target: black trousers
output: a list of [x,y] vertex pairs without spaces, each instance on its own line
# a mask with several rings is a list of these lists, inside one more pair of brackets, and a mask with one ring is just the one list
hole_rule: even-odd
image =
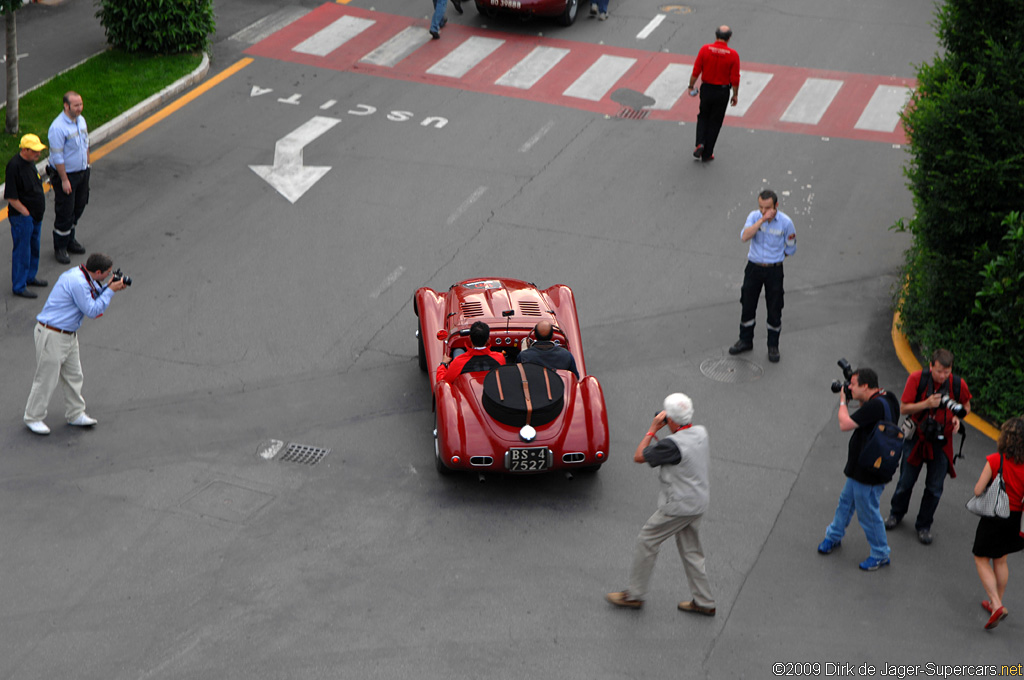
[[783,285],[784,273],[782,264],[766,267],[748,261],[741,290],[741,310],[740,341],[753,342],[756,313],[762,287],[765,291],[765,298],[767,309],[767,346],[778,347],[781,328],[781,317],[784,304],[784,292]]
[[89,180],[91,172],[88,168],[82,171],[67,173],[71,189],[71,194],[65,194],[62,187],[60,177],[56,172],[49,174],[54,192],[55,215],[53,231],[54,250],[66,249],[69,243],[75,240],[75,228],[89,200]]
[[703,82],[700,89],[700,101],[696,129],[696,145],[704,145],[702,159],[707,160],[711,158],[726,112],[730,99],[731,88],[727,86],[711,85]]

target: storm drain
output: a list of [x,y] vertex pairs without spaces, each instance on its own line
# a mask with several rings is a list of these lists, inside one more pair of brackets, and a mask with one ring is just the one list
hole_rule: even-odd
[[729,357],[704,360],[700,367],[701,373],[714,380],[725,383],[739,383],[755,381],[763,375],[763,368],[750,360]]
[[293,443],[289,443],[285,452],[278,460],[309,465],[314,465],[321,461],[332,450],[322,448]]
[[643,120],[647,118],[648,114],[648,110],[644,109],[639,110],[626,106],[621,109],[616,115],[617,118],[633,120]]

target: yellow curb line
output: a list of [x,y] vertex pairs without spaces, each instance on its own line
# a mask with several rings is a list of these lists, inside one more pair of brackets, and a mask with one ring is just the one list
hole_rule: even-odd
[[[90,153],[90,163],[99,159],[113,151],[186,105],[253,62],[253,58],[243,58],[231,66],[196,88],[102,146],[94,152]],[[0,222],[8,217],[8,207],[4,206],[0,211]],[[44,181],[44,193],[50,189],[49,183]]]
[[[916,358],[907,338],[899,329],[900,315],[898,309],[893,316],[891,334],[895,351],[901,363],[909,373],[922,370],[922,366]],[[965,417],[964,421],[994,441],[998,440],[999,430],[972,412]]]

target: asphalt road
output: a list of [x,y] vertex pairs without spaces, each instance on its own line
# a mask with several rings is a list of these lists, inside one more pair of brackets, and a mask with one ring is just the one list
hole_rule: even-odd
[[[988,634],[970,549],[975,521],[961,507],[992,443],[973,431],[938,512],[933,546],[920,546],[907,527],[892,534],[893,566],[869,575],[856,569],[868,547],[855,524],[838,552],[826,558],[814,553],[842,485],[846,445],[829,388],[840,356],[877,369],[884,385],[898,391],[906,378],[889,341],[891,295],[907,238],[887,228],[913,211],[901,171],[907,153],[893,145],[730,127],[723,130],[714,164],[692,163],[692,125],[632,120],[433,85],[259,58],[95,164],[92,199],[78,231],[88,249],[108,251],[135,281],[98,321],[87,321],[80,334],[89,412],[101,422],[89,432],[62,426],[59,396],[51,404],[49,438],[35,437],[20,422],[34,366],[30,327],[41,305],[5,297],[0,358],[6,368],[0,485],[0,565],[5,603],[0,639],[0,678],[768,678],[775,662],[864,665],[1018,663],[1014,616]],[[510,276],[576,290],[588,368],[603,384],[610,416],[612,458],[596,476],[439,479],[432,468],[430,386],[416,365],[412,293],[422,284],[438,288],[477,275]],[[671,16],[641,48],[692,55],[722,21],[732,24],[740,57],[764,63],[907,77],[936,50],[929,2],[829,2],[723,3]],[[665,549],[644,611],[614,611],[602,595],[623,588],[635,534],[656,505],[656,475],[629,458],[665,393],[689,393],[712,440],[712,505],[701,528],[719,611],[714,619],[681,615],[674,604],[689,597],[677,555]],[[745,248],[737,234],[765,186],[778,189],[799,233],[799,253],[788,263],[781,364],[766,363],[762,307],[748,382],[720,382],[702,374],[702,363],[723,358],[737,333]],[[471,8],[451,21],[514,35],[535,34],[630,48],[659,6],[649,2],[620,7],[613,2],[609,22],[581,19],[575,27],[482,21]],[[303,163],[331,170],[292,204],[248,167],[272,163],[277,142],[317,115],[341,121],[303,149]],[[239,62],[250,43],[233,35],[279,11],[313,9],[319,3],[221,3],[211,75]],[[262,460],[256,453],[269,439],[331,449],[316,466]],[[423,18],[429,6],[386,1],[372,10]],[[60,274],[44,240],[42,277]],[[1014,612],[1019,590],[1011,578],[1007,607]],[[441,129],[419,123],[436,115],[449,120]]]

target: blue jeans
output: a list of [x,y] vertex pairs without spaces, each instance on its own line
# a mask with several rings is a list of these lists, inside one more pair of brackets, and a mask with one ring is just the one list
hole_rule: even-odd
[[595,0],[598,7],[598,11],[601,13],[608,13],[608,8],[609,0]]
[[431,32],[439,32],[446,13],[448,0],[433,0],[434,6],[434,11],[431,22],[430,29]]
[[870,557],[882,559],[888,557],[890,553],[883,521],[880,512],[880,499],[885,484],[873,485],[863,484],[847,477],[846,483],[840,495],[834,518],[826,530],[826,537],[835,542],[842,539],[855,511],[859,522],[864,531],[870,547]]
[[8,209],[8,219],[10,224],[13,244],[12,261],[12,291],[19,292],[25,289],[28,281],[35,279],[38,272],[41,231],[41,221],[34,221],[31,216],[22,215],[12,208]]
[[933,522],[934,514],[942,494],[944,481],[950,465],[944,451],[936,451],[932,461],[925,461],[920,465],[911,465],[906,461],[914,445],[914,440],[904,444],[899,480],[891,502],[891,514],[900,520],[908,511],[911,494],[923,466],[927,467],[926,479],[920,507],[915,524],[915,529],[919,531],[930,528]]

